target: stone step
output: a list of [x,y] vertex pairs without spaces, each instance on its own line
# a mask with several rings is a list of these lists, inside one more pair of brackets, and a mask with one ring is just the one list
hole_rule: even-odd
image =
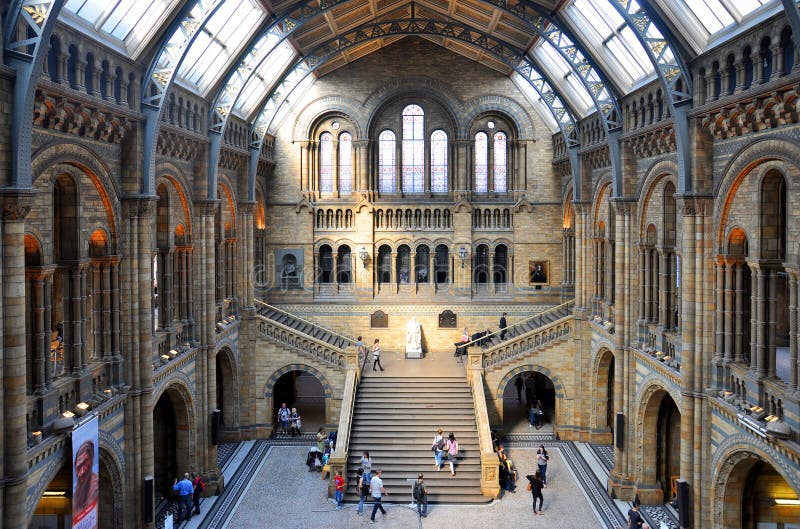
[[460,385],[457,387],[464,387],[466,384],[466,377],[441,377],[437,376],[425,377],[400,377],[386,376],[376,377],[366,376],[361,379],[360,387],[366,387],[373,385],[384,387],[388,387],[394,384],[403,385],[415,385],[417,384],[432,385],[449,382]]

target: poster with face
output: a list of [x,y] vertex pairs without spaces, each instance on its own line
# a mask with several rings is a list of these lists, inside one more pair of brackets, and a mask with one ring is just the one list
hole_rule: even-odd
[[72,507],[72,529],[96,529],[98,525],[97,509],[99,492],[99,471],[98,418],[94,415],[72,431],[73,470]]

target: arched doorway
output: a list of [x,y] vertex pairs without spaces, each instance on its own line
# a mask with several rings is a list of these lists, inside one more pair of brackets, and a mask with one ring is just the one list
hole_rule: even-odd
[[609,349],[603,349],[598,354],[596,377],[594,392],[595,390],[594,406],[595,418],[593,428],[593,440],[596,442],[609,444],[613,441],[614,419],[614,381],[615,357]]
[[770,526],[778,527],[781,522],[787,527],[800,523],[800,509],[797,505],[798,495],[775,467],[752,452],[740,452],[730,457],[728,461],[730,471],[725,475],[718,475],[718,489],[716,501],[721,501],[724,505],[732,507],[721,510],[721,520],[714,520],[716,526],[728,529],[753,529]]
[[112,458],[101,447],[100,451],[99,470],[99,488],[98,515],[99,529],[121,529],[124,525],[124,507],[122,487],[122,478]]
[[529,410],[535,403],[538,407],[540,402],[543,414],[539,416],[538,424],[542,427],[536,433],[553,433],[554,429],[556,413],[556,396],[554,383],[550,378],[539,372],[532,370],[520,372],[510,379],[505,387],[503,395],[503,430],[507,433],[529,433],[532,429],[529,422]]
[[223,348],[216,354],[216,409],[220,410],[220,425],[224,428],[230,428],[236,426],[237,422],[236,411],[236,407],[237,397],[236,392],[237,388],[233,366],[232,354],[229,349]]
[[[42,493],[29,524],[29,528],[48,527],[71,527],[72,517],[72,488],[73,476],[71,461],[64,463]],[[103,489],[100,488],[100,503],[103,504]],[[102,466],[101,468],[101,481],[102,479]]]
[[171,497],[172,487],[172,481],[175,477],[191,471],[190,424],[190,411],[187,403],[179,390],[174,387],[170,387],[161,396],[154,407],[153,416],[154,483],[156,504],[162,499]]
[[285,402],[289,408],[297,408],[302,420],[302,433],[316,433],[317,429],[326,424],[326,408],[325,393],[322,383],[311,373],[299,369],[282,374],[274,384],[273,395],[273,406],[269,411],[272,423],[276,425],[275,433],[279,433],[277,427],[277,409]]
[[640,501],[645,504],[658,504],[676,497],[676,481],[680,477],[681,423],[680,411],[672,397],[662,388],[658,388],[647,398],[641,435],[642,457],[643,464],[639,495]]

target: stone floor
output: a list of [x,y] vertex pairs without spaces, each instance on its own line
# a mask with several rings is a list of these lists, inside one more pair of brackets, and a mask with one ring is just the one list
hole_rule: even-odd
[[[308,472],[304,463],[306,450],[302,447],[270,446],[256,464],[251,476],[240,476],[245,481],[237,492],[233,483],[229,483],[229,494],[237,496],[236,501],[228,501],[227,512],[204,512],[205,518],[182,526],[187,528],[251,529],[352,528],[368,526],[372,506],[366,506],[364,515],[358,517],[355,504],[346,504],[342,510],[336,510],[334,503],[326,498],[326,484],[317,472]],[[527,528],[544,527],[556,529],[611,528],[603,522],[586,496],[582,493],[577,480],[558,447],[550,448],[551,458],[548,470],[548,487],[545,491],[544,516],[533,516],[530,495],[525,489],[524,475],[534,471],[534,448],[513,448],[509,451],[522,477],[517,494],[507,493],[499,500],[485,506],[431,505],[428,518],[421,519],[409,508],[410,490],[390,490],[386,507],[388,513],[385,517],[378,513],[376,526],[391,528],[446,528],[481,529],[494,526]]]

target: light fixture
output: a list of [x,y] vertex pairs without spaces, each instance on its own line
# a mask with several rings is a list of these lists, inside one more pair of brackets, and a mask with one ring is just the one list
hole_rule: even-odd
[[465,247],[460,247],[458,251],[459,252],[459,256],[461,263],[461,268],[464,268],[467,255],[467,251]]
[[768,422],[775,422],[780,420],[781,419],[777,416],[770,414],[765,417],[764,420]]
[[42,497],[62,497],[66,496],[66,491],[44,491],[42,495],[44,496]]
[[170,356],[166,354],[162,354],[160,357],[163,363],[167,363],[171,358]]
[[61,414],[63,418],[70,419],[74,417],[75,415],[76,414],[69,410],[66,410]]
[[369,255],[366,250],[364,246],[363,245],[358,254],[362,262],[364,268],[366,269],[369,257]]
[[31,433],[33,444],[37,445],[41,443],[42,439],[42,432],[40,431],[35,431]]
[[85,402],[81,402],[76,405],[75,412],[78,416],[83,416],[88,411],[90,407],[89,403]]
[[785,506],[800,506],[800,499],[791,499],[779,498],[775,498],[774,500],[776,505]]

